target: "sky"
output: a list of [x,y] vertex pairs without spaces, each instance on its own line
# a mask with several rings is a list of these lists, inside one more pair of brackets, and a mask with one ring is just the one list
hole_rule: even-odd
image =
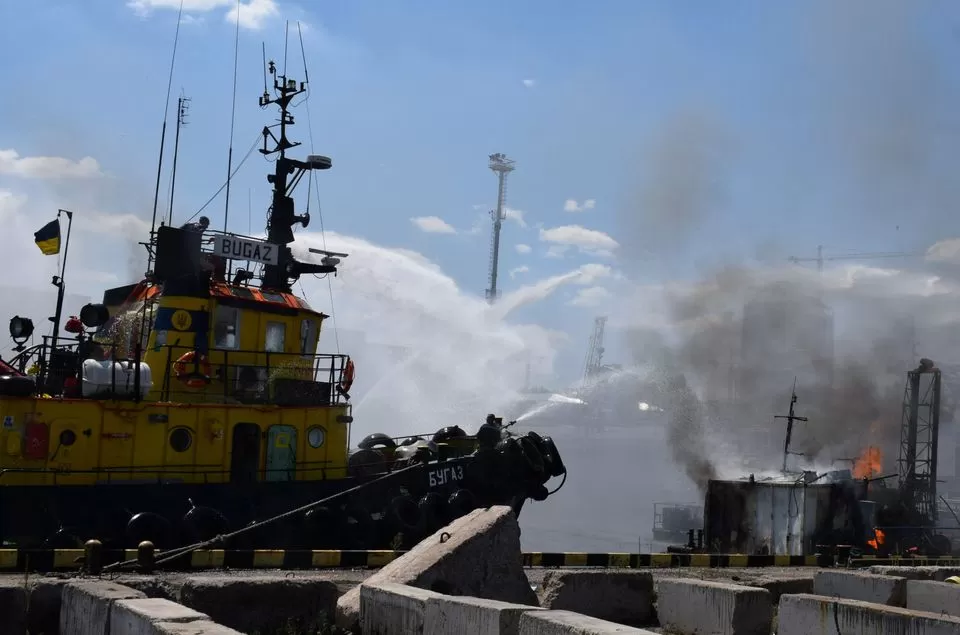
[[[337,328],[410,345],[445,321],[484,335],[471,340],[471,352],[498,346],[509,352],[483,359],[488,365],[527,354],[540,381],[565,383],[579,376],[595,316],[612,315],[606,362],[629,362],[616,331],[650,308],[652,290],[695,282],[729,262],[782,266],[793,256],[812,259],[821,244],[827,257],[880,252],[910,253],[903,259],[829,261],[839,280],[885,280],[929,259],[932,246],[948,263],[957,262],[955,151],[960,127],[955,59],[960,9],[946,2],[795,2],[567,2],[485,3],[246,0],[223,0],[184,0],[169,100],[165,101],[180,0],[6,0],[0,7],[0,39],[21,61],[0,66],[6,97],[0,104],[0,247],[19,269],[0,283],[1,307],[9,314],[42,290],[58,264],[34,247],[31,234],[63,208],[75,212],[67,285],[70,293],[98,298],[103,288],[133,282],[143,273],[143,241],[151,221],[161,129],[166,111],[167,129],[159,217],[170,211],[170,162],[179,94],[191,99],[180,141],[172,222],[186,222],[226,180],[234,103],[234,53],[237,59],[233,168],[227,229],[242,233],[262,233],[272,166],[250,148],[275,113],[261,111],[255,101],[263,91],[262,51],[298,81],[310,74],[308,98],[295,109],[295,155],[328,154],[334,165],[311,183],[311,225],[299,234],[300,244],[334,244],[353,248],[334,285],[309,283],[310,301],[338,317]],[[508,186],[498,283],[504,294],[499,313],[483,310],[497,182],[486,162],[497,151],[516,161]],[[223,194],[203,209],[217,229],[225,225]],[[947,272],[926,273],[922,284],[942,284]],[[302,212],[309,197],[302,185],[297,200]],[[337,293],[349,297],[337,312]]]

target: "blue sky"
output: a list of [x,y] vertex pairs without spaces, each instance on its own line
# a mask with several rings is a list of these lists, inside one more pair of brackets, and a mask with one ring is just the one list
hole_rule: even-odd
[[[291,76],[304,79],[295,21],[300,19],[312,91],[292,133],[309,153],[308,107],[317,152],[333,157],[334,169],[319,176],[325,228],[388,247],[416,250],[437,264],[467,293],[482,295],[487,283],[490,208],[496,199],[496,179],[486,166],[489,153],[504,152],[518,163],[509,181],[508,207],[522,212],[522,224],[509,219],[503,229],[500,283],[505,292],[589,264],[603,264],[639,283],[696,277],[718,263],[758,258],[782,263],[790,255],[813,256],[819,243],[830,253],[922,250],[953,232],[956,105],[958,9],[942,1],[913,8],[884,1],[869,13],[857,2],[564,2],[494,0],[481,3],[242,0],[234,157],[240,160],[269,115],[255,106],[262,87],[261,42],[282,68],[285,20],[291,20],[287,65]],[[166,86],[179,0],[6,1],[0,11],[0,36],[19,61],[0,67],[7,98],[0,103],[0,149],[25,157],[94,158],[110,182],[76,178],[25,178],[14,169],[0,170],[0,187],[38,227],[60,205],[99,219],[78,236],[78,257],[105,276],[88,275],[85,285],[120,277],[130,255],[113,251],[104,217],[149,219]],[[191,215],[222,184],[227,168],[235,29],[229,0],[185,0],[170,106],[168,142],[172,141],[175,101],[181,90],[192,99],[188,126],[182,131],[174,222]],[[579,365],[594,315],[616,309],[617,290],[603,281],[561,287],[547,299],[520,308],[514,318],[569,333],[565,362]],[[233,182],[230,230],[248,232],[248,193],[253,201],[252,231],[261,231],[269,189],[264,177],[270,166],[254,153]],[[412,218],[441,218],[455,233],[424,232]],[[548,253],[558,234],[583,247]],[[222,196],[206,212],[218,228],[223,223]],[[609,253],[590,248],[614,241]],[[584,307],[569,304],[584,291]]]

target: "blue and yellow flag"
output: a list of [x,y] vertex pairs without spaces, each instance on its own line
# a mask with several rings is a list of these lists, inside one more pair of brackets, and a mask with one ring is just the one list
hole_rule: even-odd
[[59,219],[55,219],[47,224],[35,233],[35,242],[44,255],[55,255],[59,253],[60,249],[60,226]]

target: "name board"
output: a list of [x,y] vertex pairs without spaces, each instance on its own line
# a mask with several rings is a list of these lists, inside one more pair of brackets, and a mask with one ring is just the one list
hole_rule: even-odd
[[239,260],[249,260],[268,265],[279,265],[278,245],[235,236],[215,235],[214,240],[214,254],[224,258]]

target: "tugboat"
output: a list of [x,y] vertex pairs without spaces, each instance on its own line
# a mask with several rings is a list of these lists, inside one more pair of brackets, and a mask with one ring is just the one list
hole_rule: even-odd
[[[131,548],[148,539],[160,548],[175,548],[250,528],[225,548],[386,549],[411,544],[472,509],[495,504],[510,505],[518,515],[526,499],[545,500],[548,480],[567,473],[553,440],[531,432],[518,436],[492,414],[472,437],[454,424],[425,439],[370,435],[350,450],[351,392],[357,367],[348,355],[317,353],[321,328],[328,317],[293,292],[292,285],[304,274],[334,275],[345,254],[313,249],[319,262],[297,260],[291,250],[294,224],[309,225],[309,213],[296,215],[292,192],[305,173],[333,167],[329,157],[313,155],[302,161],[289,156],[290,102],[307,86],[278,73],[272,60],[267,71],[273,79],[274,96],[264,92],[259,106],[278,105],[280,123],[263,128],[263,155],[274,157],[275,171],[266,178],[273,187],[265,240],[212,229],[204,216],[196,224],[152,226],[148,243],[148,272],[139,283],[104,291],[103,302],[82,306],[63,325],[69,336],[58,336],[64,295],[63,273],[52,282],[58,289],[53,335],[28,348],[34,328],[30,319],[14,316],[9,322],[16,355],[0,365],[0,542],[24,548],[73,548],[95,538],[108,547]],[[60,253],[60,215],[34,235],[43,254]],[[281,520],[254,528],[250,526],[280,516]],[[320,502],[304,512],[287,513]]]

